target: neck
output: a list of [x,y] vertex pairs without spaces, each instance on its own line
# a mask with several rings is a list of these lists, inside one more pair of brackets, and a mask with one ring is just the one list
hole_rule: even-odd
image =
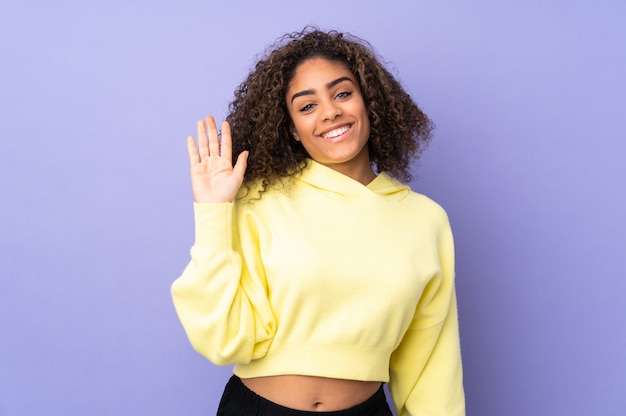
[[338,164],[334,165],[326,165],[336,171],[345,175],[366,186],[373,180],[376,178],[376,175],[372,168],[369,164],[361,168],[356,169],[352,167]]

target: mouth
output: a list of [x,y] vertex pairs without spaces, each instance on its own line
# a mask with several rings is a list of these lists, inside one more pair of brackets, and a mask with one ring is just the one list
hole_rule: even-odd
[[347,124],[321,134],[320,135],[323,139],[330,140],[335,139],[343,135],[352,129],[353,124]]

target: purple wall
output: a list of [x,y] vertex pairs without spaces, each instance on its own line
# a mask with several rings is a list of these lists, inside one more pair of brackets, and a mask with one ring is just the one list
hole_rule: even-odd
[[435,141],[422,160],[414,187],[438,200],[449,212],[456,235],[458,283],[468,416],[584,415],[622,415],[626,409],[626,302],[622,299],[626,288],[626,76],[626,3],[620,0],[580,1],[320,1],[309,3],[222,1],[155,2],[151,1],[26,1],[0,3],[0,309],[0,415],[212,415],[230,369],[215,367],[192,351],[177,320],[169,296],[169,286],[187,262],[192,236],[191,196],[184,137],[194,132],[195,120],[210,112],[221,118],[233,91],[253,62],[253,57],[281,33],[301,28],[307,22],[349,31],[370,40],[437,124]]

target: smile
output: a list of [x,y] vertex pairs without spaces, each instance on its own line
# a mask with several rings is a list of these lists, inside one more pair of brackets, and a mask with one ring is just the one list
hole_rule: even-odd
[[333,139],[342,135],[350,130],[352,126],[352,124],[348,125],[345,125],[325,133],[321,134],[320,136],[325,139]]

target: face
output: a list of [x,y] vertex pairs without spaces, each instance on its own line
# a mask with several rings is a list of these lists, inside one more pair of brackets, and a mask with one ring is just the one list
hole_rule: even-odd
[[286,103],[292,122],[292,133],[296,141],[300,141],[311,157],[316,161],[358,180],[365,178],[372,179],[373,171],[371,167],[367,144],[370,133],[370,123],[358,83],[354,75],[344,65],[321,58],[313,58],[303,62],[297,67],[294,77],[290,82],[286,97]]

